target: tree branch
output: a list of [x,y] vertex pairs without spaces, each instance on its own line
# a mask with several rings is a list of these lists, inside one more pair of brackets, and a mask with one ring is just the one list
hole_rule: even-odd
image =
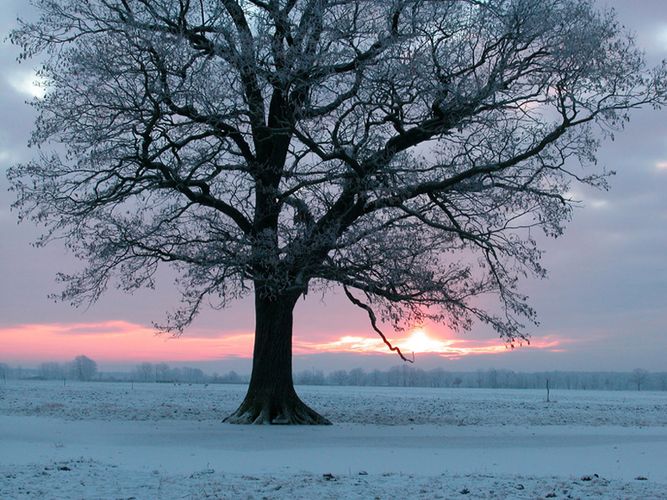
[[353,304],[367,312],[373,329],[381,338],[390,350],[397,353],[402,360],[410,363],[414,363],[414,352],[413,355],[413,359],[406,358],[403,354],[400,348],[392,345],[381,330],[377,327],[377,319],[374,312],[371,307],[361,301],[352,295],[346,285],[342,285],[347,297]]

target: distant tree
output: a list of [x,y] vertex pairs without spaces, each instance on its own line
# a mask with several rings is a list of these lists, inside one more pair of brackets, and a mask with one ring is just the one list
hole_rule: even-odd
[[667,390],[667,372],[663,372],[658,375],[660,390],[664,391]]
[[221,377],[220,379],[222,383],[233,384],[237,384],[242,382],[241,378],[238,373],[232,370],[226,374]]
[[[162,328],[178,334],[195,318],[202,304],[227,305],[231,299],[255,293],[255,339],[252,374],[247,396],[228,422],[328,423],[302,402],[294,391],[291,366],[293,311],[299,298],[315,287],[342,286],[348,299],[367,313],[373,329],[400,355],[378,327],[381,319],[398,329],[429,319],[468,329],[475,319],[491,324],[508,343],[527,339],[523,324],[536,316],[517,287],[520,276],[544,276],[533,230],[557,237],[571,214],[570,182],[605,187],[605,171],[581,172],[577,163],[593,164],[599,139],[622,126],[632,108],[665,103],[667,66],[648,71],[641,55],[610,13],[598,13],[590,0],[89,0],[33,0],[43,17],[37,22],[21,22],[9,38],[23,49],[21,59],[42,54],[46,97],[34,103],[40,114],[31,144],[61,143],[67,154],[48,153],[8,171],[22,218],[30,216],[47,227],[43,242],[62,237],[89,265],[81,274],[61,277],[67,286],[61,297],[77,304],[96,300],[115,276],[125,291],[152,284],[158,265],[169,262],[181,273],[182,306]],[[481,307],[481,296],[498,297],[501,314]]]
[[324,373],[322,370],[318,370],[312,369],[310,372],[310,384],[313,385],[323,385],[325,381],[325,378]]
[[181,370],[181,381],[189,383],[201,383],[205,380],[205,376],[202,370],[198,368],[182,367]]
[[90,358],[84,355],[79,355],[71,362],[70,367],[73,378],[80,381],[89,381],[93,379],[97,372],[97,363]]
[[155,381],[155,375],[154,368],[152,364],[147,362],[145,362],[136,366],[134,371],[135,375],[137,381],[144,382]]
[[478,388],[481,388],[482,386],[483,378],[483,374],[482,370],[478,369],[476,372],[476,384]]
[[636,386],[638,391],[640,391],[642,386],[646,381],[648,377],[648,372],[643,369],[638,368],[632,371],[632,381]]
[[176,382],[180,382],[183,381],[182,378],[181,368],[172,368],[169,373],[172,380]]
[[350,370],[348,374],[348,380],[350,385],[359,386],[364,385],[366,375],[364,370],[360,368],[355,368]]
[[498,388],[498,373],[496,369],[491,368],[487,370],[486,375],[486,386],[492,388]]
[[296,384],[309,385],[323,385],[325,382],[325,378],[324,374],[321,370],[317,370],[313,369],[303,371],[299,373],[295,380]]
[[383,373],[379,370],[378,369],[374,369],[371,373],[370,375],[371,385],[376,386],[384,385],[384,381],[385,377],[383,377]]
[[169,366],[165,363],[159,363],[155,365],[155,380],[162,382],[167,381],[169,377]]
[[49,380],[58,379],[63,379],[65,375],[65,369],[60,363],[54,362],[48,362],[44,363],[41,363],[38,369],[38,373],[39,377]]
[[349,377],[347,371],[343,370],[335,370],[328,377],[332,384],[340,386],[345,385],[349,385]]

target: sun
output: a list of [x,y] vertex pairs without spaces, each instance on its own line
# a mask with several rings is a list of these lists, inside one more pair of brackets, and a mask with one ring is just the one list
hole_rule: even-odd
[[445,347],[446,347],[444,342],[431,338],[423,328],[415,328],[410,335],[401,342],[404,350],[408,352],[418,353],[433,352],[443,352]]

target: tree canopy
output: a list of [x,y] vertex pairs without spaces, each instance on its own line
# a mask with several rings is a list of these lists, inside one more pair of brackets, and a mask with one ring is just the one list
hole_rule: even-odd
[[[281,301],[291,311],[297,298],[313,287],[343,286],[351,302],[367,311],[376,331],[381,319],[399,328],[429,319],[468,329],[476,319],[492,325],[507,342],[526,339],[525,324],[536,316],[518,288],[519,277],[544,275],[534,231],[540,229],[549,236],[560,235],[575,203],[567,194],[572,182],[605,187],[608,171],[593,166],[600,141],[622,127],[633,107],[664,104],[667,91],[666,65],[651,69],[611,12],[598,12],[590,0],[89,0],[35,0],[42,16],[37,22],[22,22],[10,36],[28,58],[40,54],[47,96],[33,103],[40,113],[31,143],[63,145],[59,153],[43,149],[40,157],[9,171],[23,218],[29,215],[48,227],[44,240],[63,236],[75,253],[89,262],[81,274],[61,277],[67,285],[61,298],[79,302],[97,299],[115,277],[125,290],[151,285],[159,264],[169,263],[179,271],[183,303],[163,328],[181,332],[208,300],[222,306],[255,290],[256,301]],[[501,306],[499,314],[479,305],[481,296],[496,296]]]

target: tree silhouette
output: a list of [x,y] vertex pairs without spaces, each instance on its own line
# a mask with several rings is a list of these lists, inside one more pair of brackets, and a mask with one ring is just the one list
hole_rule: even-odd
[[84,355],[79,355],[71,362],[70,366],[72,375],[76,380],[83,381],[91,381],[95,376],[97,372],[97,363],[90,358]]
[[[648,70],[641,55],[610,13],[597,13],[589,0],[89,0],[35,0],[43,16],[37,22],[21,22],[11,37],[26,59],[41,54],[46,96],[34,103],[40,114],[31,142],[36,145],[61,144],[66,153],[48,152],[9,171],[21,217],[31,217],[47,227],[42,243],[61,237],[89,266],[79,274],[60,277],[67,284],[61,298],[77,304],[97,299],[113,279],[125,290],[152,285],[157,266],[167,262],[181,273],[182,305],[161,328],[179,334],[206,303],[221,306],[253,292],[256,313],[252,376],[246,398],[228,422],[324,423],[328,421],[302,403],[292,387],[292,313],[299,297],[313,289],[341,285],[350,301],[367,313],[374,329],[400,355],[380,330],[381,320],[399,328],[429,319],[467,330],[476,319],[492,325],[509,343],[526,339],[525,322],[536,318],[516,284],[523,275],[544,276],[533,231],[538,227],[551,237],[561,234],[574,202],[567,194],[572,181],[605,188],[606,171],[581,168],[594,162],[599,140],[623,125],[631,108],[665,102],[665,66]],[[493,296],[501,306],[498,313],[483,305]]]

